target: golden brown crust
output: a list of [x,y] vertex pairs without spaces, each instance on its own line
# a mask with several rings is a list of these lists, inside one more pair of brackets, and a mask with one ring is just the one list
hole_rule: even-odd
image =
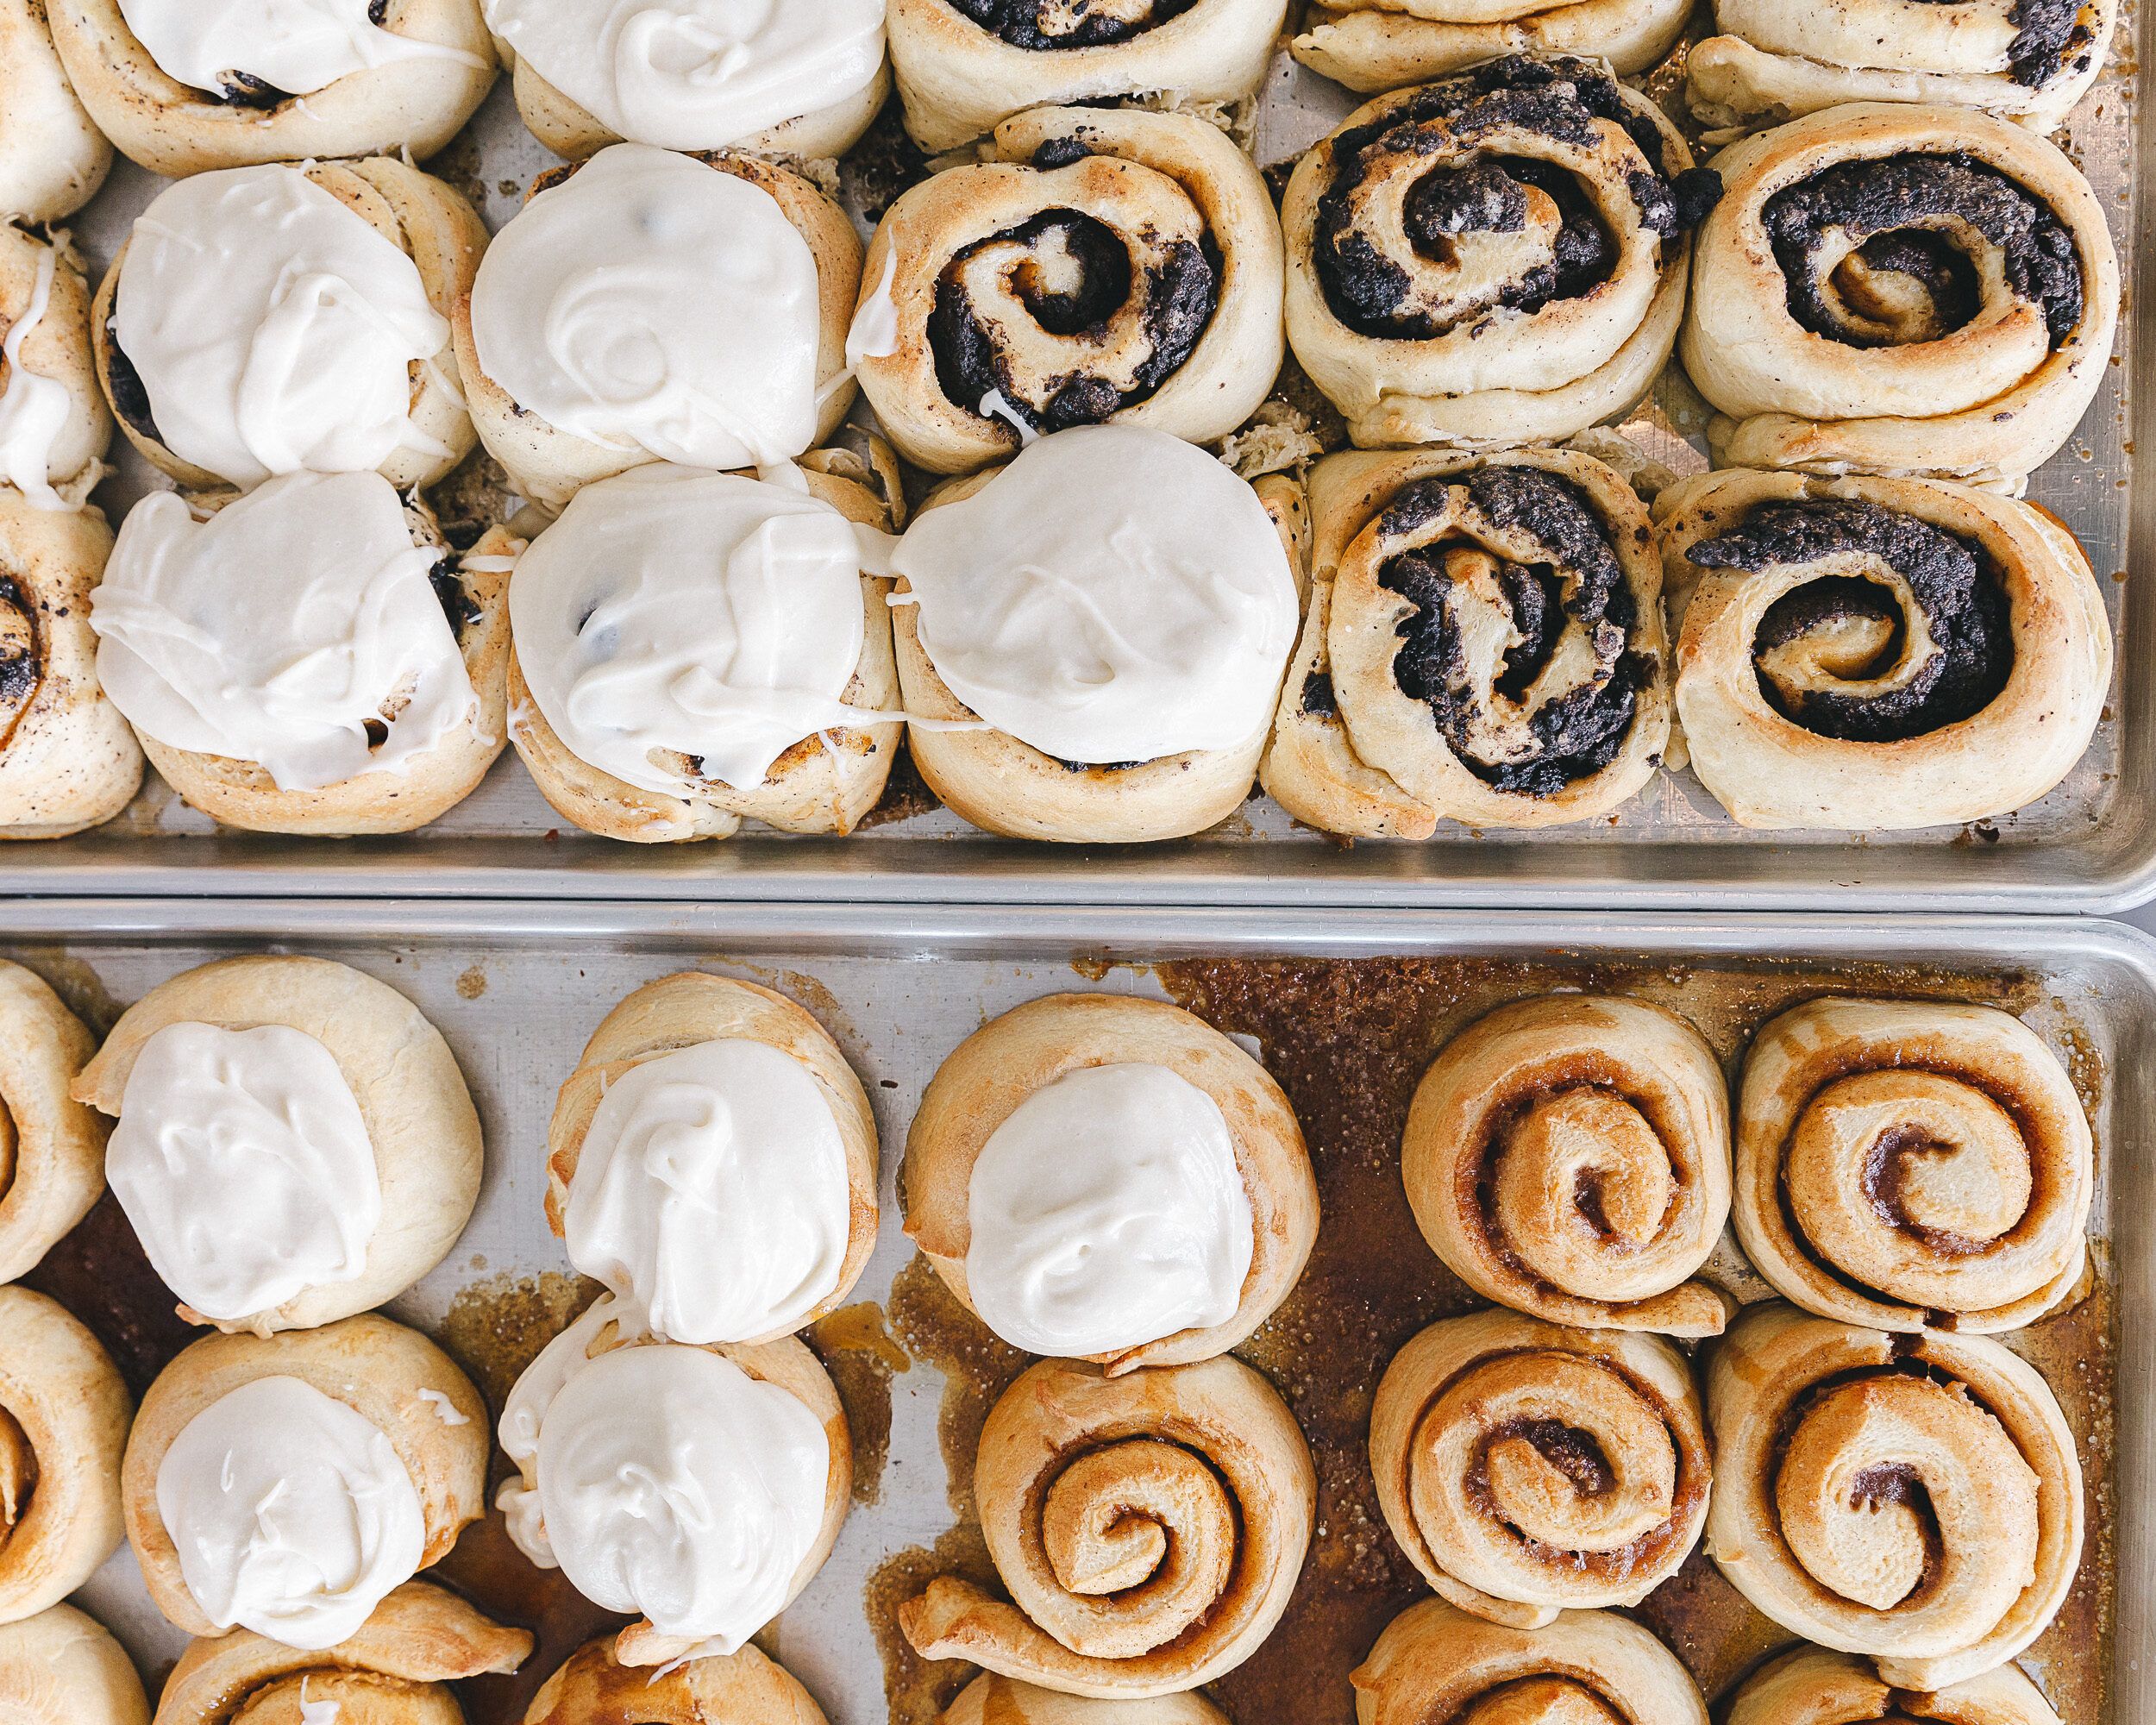
[[16,1725],[150,1725],[151,1713],[141,1679],[125,1650],[98,1622],[71,1606],[58,1603],[33,1616],[0,1627],[0,1714]]
[[523,1715],[523,1725],[712,1725],[712,1722],[740,1722],[740,1725],[826,1725],[825,1716],[799,1682],[753,1645],[743,1645],[733,1656],[682,1659],[655,1676],[648,1666],[622,1665],[616,1658],[611,1637],[586,1643],[547,1679]]
[[1202,1697],[1188,1691],[1141,1700],[1102,1700],[1073,1696],[986,1672],[967,1685],[939,1716],[938,1725],[1227,1725],[1226,1716]]
[[47,1250],[86,1215],[103,1190],[103,1151],[109,1126],[95,1111],[72,1099],[70,1088],[97,1046],[94,1037],[39,975],[11,963],[0,962],[0,1283],[11,1282],[32,1270]]
[[[1853,1722],[1892,1720],[1901,1717],[1906,1699],[1884,1683],[1871,1661],[1817,1647],[1800,1647],[1777,1658],[1746,1678],[1732,1700],[1725,1725],[1853,1725]],[[2008,1664],[1923,1697],[1921,1717],[1950,1725],[2059,1725],[2059,1717],[2034,1684],[2015,1666]]]
[[1419,83],[1510,53],[1573,55],[1608,60],[1620,77],[1645,72],[1662,62],[1682,34],[1693,8],[1683,0],[1534,0],[1494,8],[1471,0],[1316,0],[1291,48],[1297,60],[1355,91],[1374,93]]

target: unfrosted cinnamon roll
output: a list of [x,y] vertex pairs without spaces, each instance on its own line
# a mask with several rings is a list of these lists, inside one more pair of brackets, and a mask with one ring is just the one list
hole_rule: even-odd
[[478,1195],[483,1158],[479,1118],[454,1058],[436,1029],[398,991],[337,962],[296,956],[248,956],[216,961],[161,983],[124,1013],[74,1084],[72,1095],[118,1120],[107,1149],[106,1176],[156,1271],[178,1297],[188,1321],[260,1334],[323,1324],[393,1299],[435,1266],[460,1235]]
[[454,316],[456,350],[479,436],[522,494],[557,512],[580,486],[653,461],[716,470],[763,467],[791,460],[834,433],[854,398],[844,348],[861,276],[862,245],[843,209],[805,178],[750,156],[730,154],[680,154],[625,142],[536,179],[524,208],[501,229]]
[[72,0],[51,9],[54,44],[85,108],[122,152],[152,172],[173,178],[262,163],[405,153],[422,159],[436,154],[464,125],[488,93],[498,70],[477,0]]
[[1266,398],[1283,358],[1282,240],[1265,185],[1251,160],[1209,122],[1186,114],[1044,107],[1002,122],[985,162],[940,172],[905,193],[884,216],[866,256],[860,314],[849,341],[856,375],[882,426],[907,459],[939,473],[962,473],[1007,456],[1032,434],[1112,420],[1205,442],[1234,431]]
[[1186,1691],[1138,1700],[1113,1700],[1077,1697],[986,1672],[967,1685],[939,1716],[938,1725],[1227,1725],[1226,1716],[1203,1697]]
[[950,150],[988,132],[1010,116],[1036,107],[1166,92],[1189,104],[1230,104],[1251,96],[1263,77],[1288,12],[1286,0],[1112,0],[1106,5],[1072,0],[889,0],[890,51],[908,131],[931,154]]
[[1315,536],[1310,599],[1261,774],[1265,787],[1295,817],[1328,831],[1426,838],[1442,817],[1478,827],[1536,827],[1602,815],[1642,789],[1660,763],[1670,735],[1669,667],[1651,521],[1630,486],[1599,461],[1566,450],[1534,449],[1483,455],[1440,451],[1339,454],[1317,463],[1309,480]]
[[1916,1697],[1888,1685],[1871,1662],[1825,1649],[1802,1647],[1780,1655],[1745,1680],[1730,1704],[1726,1725],[1857,1725],[1857,1722],[1900,1722],[1909,1716],[1948,1725],[2059,1725],[2059,1717],[2037,1688],[2017,1667],[2009,1664]]
[[9,118],[0,135],[0,220],[11,216],[47,223],[64,218],[89,200],[101,186],[111,164],[112,145],[91,121],[77,96],[53,43],[45,0],[0,0],[0,109]]
[[739,1725],[825,1725],[825,1716],[806,1690],[790,1672],[749,1644],[728,1655],[678,1659],[655,1675],[648,1666],[624,1665],[617,1657],[611,1637],[586,1643],[547,1679],[523,1715],[523,1725],[599,1725],[607,1721],[650,1722],[650,1725],[705,1725],[705,1722],[739,1722]]
[[1925,1331],[1899,1335],[1846,1326],[1776,1302],[1747,1309],[1708,1357],[1708,1409],[1716,1441],[1715,1482],[1705,1546],[1731,1583],[1773,1621],[1823,1647],[1873,1656],[1884,1682],[1897,1688],[1937,1690],[2006,1663],[2041,1634],[2072,1586],[2083,1539],[2082,1477],[2072,1435],[2040,1374],[1994,1340]]
[[1645,392],[1669,358],[1684,309],[1689,231],[1715,196],[1713,172],[1695,169],[1682,136],[1651,100],[1616,83],[1597,62],[1514,55],[1367,104],[1301,159],[1281,210],[1287,242],[1286,329],[1296,357],[1364,448],[1437,442],[1482,448],[1563,439],[1624,411]]
[[1726,191],[1697,235],[1694,292],[1680,342],[1686,373],[1719,414],[1708,430],[1717,466],[1933,475],[2010,487],[2062,446],[2096,392],[2110,355],[2120,301],[2118,267],[2102,205],[2059,149],[2022,126],[1965,109],[1870,101],[1832,108],[1745,140],[1714,159]]
[[81,510],[89,490],[103,474],[101,461],[110,442],[112,419],[97,386],[91,339],[89,291],[80,262],[65,242],[40,239],[0,220],[0,479],[34,508],[57,512]]
[[959,1300],[1007,1343],[1033,1353],[1085,1358],[1113,1378],[1141,1366],[1178,1364],[1220,1354],[1248,1337],[1293,1290],[1317,1235],[1319,1199],[1300,1129],[1284,1094],[1250,1055],[1194,1015],[1165,1003],[1118,995],[1063,994],[1032,1000],[989,1022],[947,1057],[927,1087],[910,1130],[901,1180],[907,1232]]
[[19,965],[0,960],[0,1283],[11,1283],[34,1267],[47,1250],[80,1221],[103,1192],[105,1123],[95,1112],[71,1098],[70,1087],[97,1047],[96,1038],[40,976]]
[[202,175],[165,190],[138,220],[100,288],[91,314],[100,380],[123,430],[146,459],[189,488],[255,486],[276,474],[376,470],[400,490],[435,483],[461,461],[474,443],[447,317],[476,272],[487,235],[470,204],[448,185],[397,160],[380,157],[299,167],[272,165]]
[[1273,1629],[1294,1589],[1313,1527],[1317,1477],[1295,1420],[1263,1377],[1226,1355],[1194,1364],[1143,1369],[1113,1379],[1078,1361],[1042,1360],[1017,1379],[992,1410],[982,1432],[973,1482],[987,1546],[1011,1603],[958,1578],[940,1577],[897,1611],[899,1629],[924,1659],[964,1659],[999,1674],[1075,1695],[1136,1699],[1195,1689],[1242,1664]]
[[1621,77],[1647,72],[1664,60],[1683,32],[1692,9],[1687,0],[1316,0],[1292,47],[1295,59],[1352,90],[1368,94],[1395,89],[1464,69],[1504,53],[1523,53],[1576,55],[1605,61]]
[[141,1680],[127,1653],[103,1626],[71,1605],[56,1604],[33,1616],[0,1627],[0,1712],[17,1725],[150,1725],[151,1714]]

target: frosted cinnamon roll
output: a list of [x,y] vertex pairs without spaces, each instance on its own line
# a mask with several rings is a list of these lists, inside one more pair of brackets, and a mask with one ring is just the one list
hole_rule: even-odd
[[0,0],[0,111],[8,115],[8,124],[0,134],[0,215],[48,223],[65,218],[89,200],[101,186],[111,165],[112,146],[85,112],[53,46],[45,0]]
[[652,462],[582,487],[518,559],[508,600],[517,648],[510,668],[512,738],[552,806],[582,829],[646,844],[731,836],[747,817],[789,831],[848,832],[878,801],[902,732],[887,588],[888,507],[858,480],[790,467],[768,469],[761,480]]
[[768,467],[795,458],[836,430],[854,398],[845,358],[846,333],[860,283],[862,246],[843,210],[804,178],[743,154],[682,154],[626,142],[537,179],[524,208],[499,231],[455,316],[456,348],[478,434],[523,494],[557,512],[580,486],[654,461],[717,470]]
[[477,1196],[483,1162],[479,1118],[454,1058],[436,1029],[398,991],[337,962],[291,955],[221,959],[164,982],[125,1013],[73,1085],[74,1097],[118,1120],[106,1151],[106,1176],[155,1269],[188,1321],[259,1334],[310,1327],[374,1308],[406,1289],[442,1258],[461,1232]]
[[1237,1667],[1258,1647],[1283,1613],[1301,1568],[1313,1521],[1317,1477],[1294,1419],[1264,1378],[1232,1356],[1144,1370],[1112,1379],[1077,1361],[1042,1360],[1018,1377],[988,1414],[973,1477],[987,1544],[1010,1602],[956,1577],[940,1577],[896,1613],[900,1630],[924,1659],[965,1659],[995,1673],[1076,1696],[1132,1700],[1194,1690]]
[[[1857,1725],[1857,1722],[1902,1721],[1913,1697],[1888,1685],[1871,1662],[1817,1647],[1800,1647],[1780,1655],[1745,1680],[1732,1702],[1726,1725]],[[1951,1725],[2059,1725],[2059,1719],[2036,1685],[2015,1665],[2006,1665],[1921,1696],[1915,1716]]]
[[1265,787],[1295,817],[1328,831],[1426,838],[1443,817],[1480,827],[1544,826],[1604,814],[1643,788],[1660,763],[1670,734],[1669,667],[1651,521],[1621,476],[1590,456],[1539,448],[1482,456],[1463,453],[1341,454],[1317,463],[1309,483],[1315,534],[1310,597],[1261,774]]
[[735,1653],[799,1593],[828,1559],[847,1512],[853,1469],[845,1412],[825,1371],[798,1339],[692,1346],[641,1335],[611,1295],[604,1295],[541,1353],[517,1382],[498,1423],[501,1444],[517,1471],[496,1495],[513,1542],[538,1567],[558,1568],[581,1594],[605,1610],[642,1615],[613,1640],[613,1659],[635,1668]]
[[1611,1614],[1565,1611],[1547,1627],[1532,1631],[1483,1622],[1438,1600],[1426,1600],[1408,1609],[1386,1628],[1365,1662],[1352,1673],[1358,1725],[1421,1725],[1434,1720],[1533,1725],[1707,1725],[1708,1715],[1697,1687],[1682,1663],[1645,1628]]
[[70,1087],[97,1048],[96,1038],[40,976],[19,965],[0,961],[0,1283],[13,1282],[34,1268],[47,1250],[82,1220],[103,1191],[105,1123],[95,1112],[71,1098]]
[[91,348],[89,289],[79,262],[62,236],[58,244],[0,221],[0,479],[34,508],[56,512],[81,510],[89,490],[103,474],[101,460],[110,441],[112,420],[97,382]]
[[1500,55],[1520,53],[1574,55],[1605,61],[1620,77],[1649,72],[1667,56],[1682,34],[1692,8],[1685,0],[1316,0],[1291,48],[1295,59],[1354,91],[1368,93],[1390,91],[1465,69]]
[[1738,1128],[1734,1223],[1752,1264],[1783,1296],[1822,1316],[1889,1331],[2002,1332],[2030,1323],[2068,1295],[2083,1273],[2095,1175],[2089,1121],[2066,1070],[2035,1033],[2007,1013],[1980,1006],[1825,998],[1777,1017],[1761,1031],[1745,1060]]
[[1682,136],[1651,100],[1618,84],[1594,61],[1513,56],[1368,104],[1300,160],[1282,205],[1288,260],[1286,317],[1288,340],[1305,371],[1346,417],[1352,439],[1363,447],[1440,442],[1480,448],[1563,439],[1624,411],[1644,394],[1669,358],[1684,309],[1689,231],[1717,191],[1712,170],[1695,170]]
[[122,153],[154,172],[174,178],[263,163],[403,153],[423,160],[440,151],[473,114],[492,86],[498,69],[477,0],[72,0],[51,9],[54,44],[85,108]]
[[1292,1291],[1317,1236],[1319,1199],[1300,1126],[1281,1088],[1250,1055],[1194,1015],[1165,1003],[1116,995],[1063,994],[1032,1000],[987,1023],[947,1057],[929,1084],[910,1128],[902,1177],[906,1231],[958,1299],[1007,1343],[1030,1352],[1087,1358],[1112,1378],[1142,1366],[1174,1365],[1219,1355],[1247,1338]]
[[533,135],[556,154],[575,160],[624,140],[687,152],[730,147],[812,160],[842,155],[856,143],[890,94],[891,78],[885,52],[885,0],[830,0],[815,6],[779,4],[745,9],[718,0],[481,0],[498,56],[511,72],[518,110]]
[[91,316],[100,378],[123,431],[145,457],[185,487],[253,486],[278,474],[375,470],[400,489],[432,484],[455,467],[474,443],[446,317],[472,280],[487,237],[470,204],[446,185],[389,158],[299,166],[266,166],[202,175],[165,190],[139,219],[99,290]]
[[127,1653],[101,1624],[71,1606],[57,1603],[35,1615],[0,1627],[0,1711],[19,1725],[150,1725],[151,1713],[140,1678]]
[[1285,350],[1281,318],[1282,244],[1269,193],[1252,160],[1213,125],[1188,114],[1045,107],[1002,122],[984,163],[952,168],[912,188],[890,208],[870,245],[862,275],[863,297],[850,343],[856,376],[881,425],[907,459],[938,473],[963,473],[1006,457],[1035,434],[1112,419],[1205,442],[1234,431],[1269,392]]
[[624,1665],[617,1657],[611,1637],[586,1643],[547,1679],[523,1715],[523,1725],[597,1725],[605,1721],[653,1722],[653,1725],[704,1725],[704,1722],[742,1722],[742,1725],[825,1725],[825,1716],[806,1690],[790,1672],[749,1644],[730,1655],[676,1659],[655,1676],[649,1667]]
[[442,815],[474,789],[505,743],[509,637],[506,574],[496,567],[506,535],[482,540],[467,561],[448,548],[430,511],[375,474],[294,472],[233,499],[200,523],[176,493],[152,492],[129,511],[91,605],[98,677],[165,780],[190,804],[227,825],[251,831],[335,835],[411,831]]
[[1293,529],[1299,487],[1275,478],[1269,500],[1200,448],[1136,425],[1079,427],[1031,442],[1008,467],[949,484],[931,496],[892,556],[895,647],[914,762],[942,800],[977,826],[1007,836],[1075,842],[1136,842],[1195,833],[1228,816],[1248,794],[1295,630],[1299,582]]
[[1441,1049],[1416,1091],[1402,1140],[1402,1173],[1410,1204],[1431,1247],[1456,1275],[1484,1296],[1552,1323],[1695,1336],[1720,1333],[1732,1305],[1723,1294],[1693,1277],[1715,1248],[1731,1203],[1727,1082],[1714,1053],[1690,1023],[1651,1005],[1617,997],[1564,994],[1516,1002],[1481,1019]]
[[1226,1716],[1203,1697],[1186,1691],[1139,1700],[1115,1700],[1081,1697],[987,1672],[968,1684],[939,1716],[938,1725],[1227,1725]]
[[1727,471],[1682,481],[1655,500],[1672,617],[1682,617],[1676,697],[1695,772],[1740,824],[1756,827],[1908,828],[1979,819],[2034,802],[2066,776],[2088,747],[2111,685],[2112,642],[2102,594],[2081,549],[2054,517],[1951,481],[1856,476],[1830,480],[1798,474]]
[[1717,466],[1926,474],[2011,487],[2063,445],[2096,392],[2110,355],[2120,301],[2118,267],[2102,207],[2085,180],[2057,147],[2023,127],[1967,109],[1861,102],[1820,112],[1745,140],[1715,158],[1725,194],[1699,232],[1693,294],[1679,347],[1687,373],[1719,414],[1708,430]]
[[117,1370],[92,1333],[54,1301],[19,1285],[0,1286],[0,1623],[13,1623],[46,1611],[82,1584],[118,1546],[123,1535],[121,1465],[134,1408]]
[[1167,92],[1188,105],[1234,103],[1252,95],[1263,75],[1288,12],[1286,0],[1115,0],[1105,6],[1063,0],[890,0],[888,22],[891,55],[909,132],[931,154],[950,150],[988,133],[1008,116],[1035,107]]

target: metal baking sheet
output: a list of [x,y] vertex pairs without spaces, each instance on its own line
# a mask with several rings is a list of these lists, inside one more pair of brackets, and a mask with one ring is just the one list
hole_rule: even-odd
[[[132,807],[101,829],[67,840],[8,845],[0,855],[0,893],[482,895],[651,900],[880,898],[938,901],[1593,906],[1616,901],[1658,908],[2118,909],[2156,893],[2156,686],[2142,668],[2156,659],[2156,605],[2128,602],[2128,522],[2150,520],[2156,499],[2134,477],[2134,373],[2142,323],[2156,312],[2136,295],[2137,166],[2153,146],[2136,126],[2138,12],[2127,9],[2107,70],[2060,137],[2111,210],[2128,298],[2118,357],[2076,438],[2034,477],[2028,494],[2076,530],[2105,589],[2125,673],[2086,756],[2058,789],[2015,814],[1990,822],[1902,833],[1752,833],[1735,825],[1689,773],[1658,775],[1639,797],[1608,819],[1529,833],[1476,831],[1445,821],[1432,841],[1339,841],[1303,827],[1261,794],[1215,829],[1187,840],[1134,848],[1035,846],[987,837],[920,794],[889,798],[866,829],[844,838],[789,836],[752,825],[730,841],[636,847],[582,833],[554,812],[510,751],[472,797],[426,831],[408,837],[340,841],[281,838],[222,830],[180,802],[152,773]],[[492,229],[513,215],[533,177],[556,161],[523,127],[504,82],[464,134],[429,165],[473,197]],[[1254,141],[1261,164],[1288,160],[1332,129],[1355,98],[1281,55],[1262,97]],[[1703,468],[1704,408],[1675,367],[1623,430],[1673,468]],[[122,160],[107,186],[73,224],[78,242],[99,275],[162,181]],[[117,437],[119,471],[97,494],[112,518],[160,479]]]
[[[2065,1725],[2156,1718],[2156,1575],[2150,1545],[2156,1377],[2152,1122],[2156,1122],[2156,941],[2113,924],[2065,919],[1643,918],[1625,926],[1563,914],[1062,911],[766,905],[634,906],[198,900],[22,900],[0,912],[0,951],[36,969],[100,1023],[168,975],[232,951],[301,951],[346,961],[401,989],[443,1031],[473,1087],[487,1133],[486,1180],[469,1229],[450,1258],[391,1310],[443,1336],[499,1402],[505,1339],[529,1354],[563,1318],[565,1257],[542,1220],[544,1130],[556,1088],[603,1013],[636,985],[686,966],[749,977],[797,998],[831,1029],[873,1099],[883,1144],[881,1238],[855,1299],[893,1314],[852,1325],[854,1345],[906,1339],[886,1378],[890,1432],[875,1502],[856,1505],[831,1562],[765,1639],[840,1725],[926,1725],[933,1713],[888,1703],[867,1594],[888,1601],[893,1571],[951,1533],[942,1421],[948,1381],[899,1314],[913,1254],[899,1229],[893,1182],[905,1132],[924,1083],[950,1049],[987,1018],[1039,994],[1075,988],[1179,998],[1237,1029],[1227,975],[1249,961],[1285,961],[1244,1000],[1368,1000],[1407,976],[1455,979],[1376,1030],[1396,1074],[1418,1071],[1420,1048],[1497,1000],[1553,986],[1632,988],[1690,1011],[1723,1043],[1788,1000],[1832,989],[1961,993],[2008,1000],[2068,1063],[2096,1126],[2096,1302],[2014,1339],[2042,1362],[2089,1439],[2088,1550],[2075,1599],[2022,1664],[2064,1703]],[[1269,1032],[1253,1044],[1296,1095],[1329,1197],[1336,1180],[1397,1181],[1396,1158],[1361,1133],[1348,1064]],[[1724,1584],[1699,1555],[1642,1613],[1720,1690],[1774,1638],[1732,1636],[1690,1611]],[[79,1596],[122,1638],[154,1681],[181,1642],[150,1605],[124,1547]],[[1317,1395],[1280,1352],[1328,1336],[1323,1308],[1303,1303],[1245,1347],[1279,1380],[1308,1426],[1356,1400],[1353,1389]],[[1344,1683],[1312,1679],[1276,1706],[1229,1688],[1238,1725],[1347,1725]],[[1332,1621],[1298,1594],[1271,1659],[1340,1672],[1363,1651],[1298,1625]],[[1367,1573],[1374,1531],[1342,1513],[1320,1529],[1305,1583]],[[1390,1282],[1427,1282],[1439,1272],[1412,1238]],[[518,1716],[498,1690],[465,1697],[476,1725]],[[78,1253],[72,1242],[55,1251],[116,1281],[116,1253]],[[1742,1262],[1727,1245],[1708,1273],[1742,1289]],[[1382,1240],[1349,1233],[1348,1251],[1394,1261]],[[1357,1229],[1356,1208],[1329,1208],[1327,1229]],[[140,1378],[153,1362],[121,1350]]]

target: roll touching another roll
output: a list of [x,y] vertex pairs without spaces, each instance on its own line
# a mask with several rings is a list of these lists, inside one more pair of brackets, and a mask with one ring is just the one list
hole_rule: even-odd
[[35,1615],[0,1627],[0,1712],[17,1725],[151,1725],[151,1714],[141,1682],[125,1649],[95,1620],[68,1605],[57,1603]]
[[594,1725],[602,1721],[654,1720],[667,1725],[700,1725],[700,1722],[741,1722],[741,1725],[826,1725],[825,1716],[807,1690],[791,1673],[749,1644],[729,1656],[693,1657],[674,1661],[655,1676],[649,1667],[625,1665],[617,1658],[611,1637],[586,1643],[545,1681],[523,1715],[523,1725]]
[[2117,264],[2103,206],[2060,150],[2021,125],[1960,108],[1861,102],[1822,111],[1748,139],[1715,158],[1725,193],[1697,235],[1694,293],[1680,343],[1686,373],[1720,415],[1708,429],[1717,466],[1938,476],[2010,489],[2064,444],[2095,396],[2109,361],[2121,298]]
[[1473,827],[1538,827],[1606,814],[1645,787],[1661,762],[1670,734],[1669,661],[1651,521],[1633,491],[1615,472],[1587,455],[1538,448],[1485,456],[1440,451],[1333,455],[1316,464],[1309,480],[1315,535],[1311,596],[1261,775],[1266,788],[1293,815],[1326,831],[1424,838],[1446,817]]
[[113,148],[82,106],[53,42],[45,0],[0,0],[0,109],[9,118],[0,139],[0,213],[47,224],[63,219],[88,201],[101,186],[110,166]]
[[959,1300],[1007,1343],[1033,1353],[1084,1358],[1113,1378],[1139,1367],[1185,1364],[1224,1352],[1248,1337],[1291,1293],[1318,1234],[1319,1195],[1300,1127],[1283,1093],[1255,1060],[1224,1036],[1177,1007],[1118,995],[1057,994],[1031,1001],[989,1022],[947,1057],[925,1091],[909,1133],[902,1178],[907,1232]]
[[[1734,1694],[1726,1725],[1857,1725],[1857,1722],[1896,1722],[1904,1718],[1908,1697],[1884,1682],[1871,1662],[1821,1648],[1801,1647],[1780,1655],[1745,1679]],[[2006,1665],[1922,1696],[1921,1717],[1949,1725],[2059,1725],[2059,1719],[2036,1685],[2015,1665]]]
[[112,420],[97,382],[90,320],[90,293],[81,264],[63,234],[53,241],[36,237],[0,221],[0,480],[33,508],[59,513],[82,510],[89,491],[105,471],[101,462],[111,439]]
[[1945,480],[1727,471],[1681,481],[1656,499],[1671,618],[1680,620],[1677,701],[1695,772],[1744,826],[1910,828],[1981,819],[2033,803],[2064,779],[2087,750],[2110,692],[2113,644],[2102,594],[2080,546],[2055,518],[2037,509]]
[[106,1124],[100,1116],[70,1096],[71,1086],[97,1048],[97,1038],[40,976],[19,965],[0,960],[0,1283],[12,1283],[34,1267],[47,1251],[83,1220],[103,1192]]
[[1664,60],[1682,34],[1692,9],[1686,0],[1317,0],[1293,45],[1294,57],[1327,77],[1363,94],[1389,91],[1463,70],[1503,54],[1520,53],[1574,55],[1607,61],[1620,77],[1647,72]]

